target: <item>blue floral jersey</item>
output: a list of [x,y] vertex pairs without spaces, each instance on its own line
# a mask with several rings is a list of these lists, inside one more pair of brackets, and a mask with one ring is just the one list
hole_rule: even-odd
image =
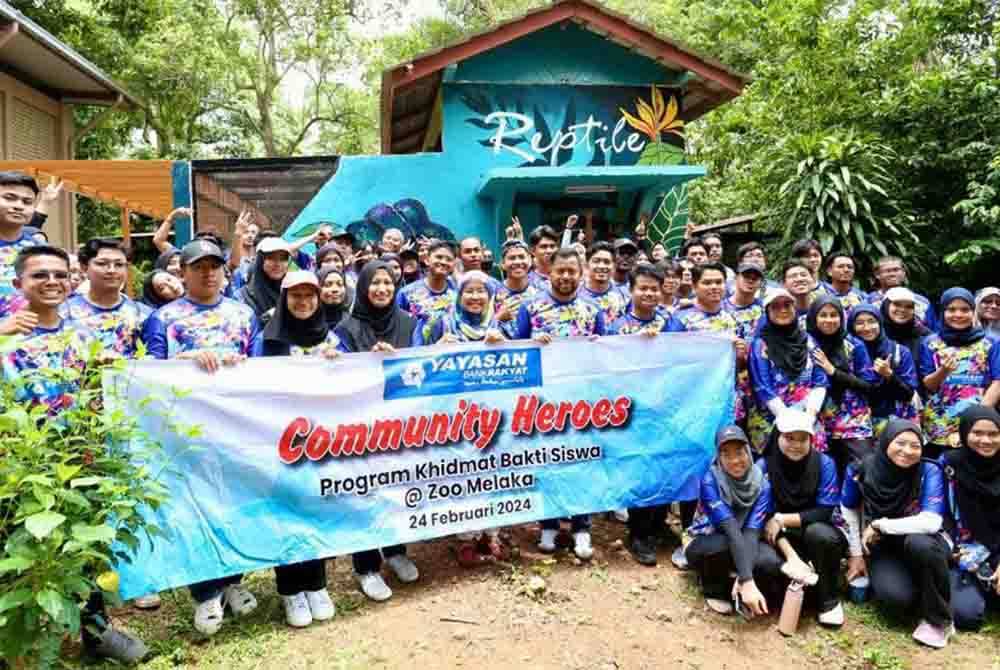
[[983,562],[990,558],[990,550],[984,545],[976,541],[971,530],[963,519],[958,503],[957,498],[955,474],[942,458],[940,462],[945,476],[945,487],[947,498],[947,507],[950,514],[952,523],[945,525],[954,548],[959,569],[963,571],[975,572]]
[[[37,246],[37,242],[27,233],[23,233],[17,240],[11,242],[0,240],[0,318],[4,318],[24,306],[26,302],[14,286],[14,280],[16,276],[14,265],[16,259],[21,250],[30,247]],[[11,304],[13,300],[17,304]]]
[[[674,312],[670,330],[674,332],[697,332],[721,334],[739,337],[740,325],[733,313],[726,310],[723,303],[718,312],[712,313],[704,311],[696,303],[678,309]],[[734,381],[735,394],[733,410],[735,422],[741,423],[746,419],[748,398],[744,396],[746,385],[741,390],[740,383],[740,370],[737,371]]]
[[514,339],[530,339],[535,333],[547,333],[554,337],[568,337],[598,335],[604,335],[606,331],[602,312],[597,305],[577,296],[566,302],[559,301],[547,290],[540,293],[530,301],[523,303],[517,315]]
[[[945,483],[943,471],[939,464],[934,461],[924,460],[920,462],[921,474],[919,481],[919,493],[904,512],[902,518],[910,517],[922,512],[930,512],[944,517],[946,513]],[[840,504],[847,509],[862,509],[862,493],[855,464],[851,463],[847,466],[841,491]],[[847,537],[847,525],[838,507],[834,513],[833,522]],[[875,519],[863,519],[862,524],[866,525]]]
[[846,292],[842,294],[838,292],[831,284],[826,284],[826,292],[830,295],[836,297],[839,301],[845,312],[845,314],[849,314],[852,309],[857,306],[868,302],[867,295],[859,289],[852,287]]
[[[914,421],[918,421],[918,412],[916,403],[912,399],[908,401],[895,401],[876,390],[871,402],[873,427],[875,435],[880,435],[888,423],[890,419],[896,418]],[[894,374],[915,391],[918,387],[918,380],[915,362],[909,349],[889,340],[891,351],[891,364]],[[880,377],[880,385],[887,383]]]
[[[820,478],[815,500],[815,506],[836,508],[840,501],[841,489],[835,462],[827,454],[820,454]],[[767,459],[761,458],[757,460],[757,464],[765,475],[768,475]],[[772,494],[772,504],[768,515],[781,511],[775,508]]]
[[425,339],[430,336],[429,330],[435,320],[447,312],[456,301],[456,289],[450,279],[442,291],[438,292],[433,291],[427,283],[426,278],[403,287],[397,294],[397,305],[417,322],[417,327],[424,330]]
[[[32,370],[57,370],[74,368],[82,372],[93,337],[87,330],[63,318],[56,328],[37,327],[28,335],[18,335],[2,338],[3,342],[0,346],[3,379],[8,382],[15,381]],[[46,406],[51,415],[71,406],[79,389],[79,381],[45,379],[37,378],[19,389],[15,395],[18,400]]]
[[[915,320],[931,330],[936,332],[940,328],[935,310],[932,304],[925,296],[914,293],[914,302]],[[875,290],[868,294],[867,302],[879,309],[885,298],[883,290]]]
[[528,278],[529,284],[539,291],[548,291],[550,287],[549,277],[540,273],[533,269],[534,270],[529,271]]
[[105,308],[92,304],[83,294],[73,294],[60,308],[60,315],[81,325],[93,334],[101,343],[105,351],[114,352],[129,359],[135,356],[143,325],[149,312],[140,304],[123,295],[118,305],[112,308]]
[[289,355],[293,357],[305,357],[322,356],[327,350],[340,349],[340,339],[335,333],[333,329],[330,329],[325,340],[315,345],[307,347],[296,345],[291,345],[289,351]]
[[615,285],[611,285],[607,290],[601,293],[597,293],[585,285],[581,285],[578,295],[598,305],[602,312],[604,317],[605,324],[610,324],[624,314],[626,307],[630,301]]
[[736,336],[749,342],[756,334],[764,313],[763,303],[758,299],[746,306],[738,306],[732,301],[731,297],[727,297],[722,304],[722,309],[732,315],[736,322]]
[[633,307],[629,303],[624,314],[616,319],[607,329],[607,335],[628,335],[642,332],[652,327],[659,332],[671,332],[671,317],[668,313],[658,310],[654,311],[654,316],[649,320],[640,319],[635,313]]
[[[710,535],[720,530],[721,524],[727,520],[735,517],[730,507],[722,499],[718,483],[712,470],[710,468],[701,479],[699,490],[699,498],[692,523],[688,530],[689,535]],[[743,529],[763,529],[772,507],[771,488],[769,482],[765,480],[760,492],[744,522]]]
[[175,358],[178,354],[197,351],[213,351],[219,354],[236,353],[249,357],[260,356],[262,352],[262,343],[260,327],[252,309],[243,303],[223,297],[213,305],[202,305],[185,298],[180,298],[154,312],[146,321],[142,336],[151,357],[159,359]]
[[[828,392],[821,413],[821,417],[828,439],[841,440],[870,438],[873,434],[872,413],[866,396],[851,389],[844,389],[840,400],[837,404]],[[851,374],[870,384],[877,384],[880,378],[874,371],[872,362],[862,341],[852,335],[847,335],[843,343],[845,359],[849,362]]]
[[958,368],[947,377],[935,393],[927,392],[922,418],[922,425],[928,442],[936,444],[948,444],[948,438],[958,430],[959,417],[964,410],[971,405],[980,403],[986,390],[994,380],[1000,379],[1000,345],[985,337],[971,345],[960,347],[950,347],[937,334],[931,334],[922,341],[917,364],[918,372],[921,379],[932,373],[939,367],[941,355],[949,352],[957,356]]
[[[824,370],[814,363],[812,354],[818,347],[811,336],[807,336],[809,355],[802,371],[796,379],[790,379],[786,373],[770,361],[767,354],[767,345],[762,337],[755,338],[750,345],[749,366],[754,401],[748,411],[747,427],[752,446],[759,453],[765,448],[773,427],[775,418],[767,406],[767,402],[779,396],[787,407],[805,411],[807,398],[814,388],[829,388],[829,380]],[[817,416],[813,445],[818,451],[825,452],[827,445],[826,435],[821,422]]]
[[495,311],[498,315],[505,307],[512,317],[509,321],[500,322],[500,328],[507,339],[514,339],[516,323],[516,318],[522,304],[534,298],[539,293],[538,289],[529,283],[525,288],[519,291],[515,291],[503,284],[499,285],[495,294]]

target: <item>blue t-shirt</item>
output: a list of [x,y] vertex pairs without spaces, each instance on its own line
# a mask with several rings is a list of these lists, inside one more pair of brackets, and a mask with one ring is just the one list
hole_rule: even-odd
[[651,319],[640,319],[635,313],[633,306],[629,304],[625,313],[607,327],[607,335],[626,335],[639,333],[652,327],[659,332],[671,332],[671,325],[672,317],[668,312],[657,309]]
[[581,285],[578,296],[597,304],[603,314],[605,324],[610,324],[618,318],[624,313],[629,301],[613,283],[604,292],[595,292],[585,285]]
[[[903,514],[903,518],[915,515],[922,512],[929,512],[943,516],[946,514],[946,491],[944,475],[941,466],[936,462],[924,460],[920,462],[921,474],[919,488],[919,494]],[[840,502],[845,508],[856,509],[862,506],[862,493],[854,463],[847,466],[843,483]]]
[[[712,534],[720,530],[722,523],[736,516],[730,508],[722,499],[718,483],[712,470],[710,468],[701,479],[699,491],[699,499],[694,518],[688,532],[693,535],[705,535]],[[760,529],[764,527],[772,506],[770,483],[766,479],[760,492],[744,521],[743,529]]]
[[[36,370],[60,370],[72,368],[83,371],[89,349],[94,337],[91,332],[63,318],[55,328],[35,327],[29,335],[17,335],[5,337],[0,345],[0,364],[5,382],[13,382]],[[17,400],[46,406],[51,415],[71,406],[79,389],[80,379],[72,380],[45,379],[39,375],[17,390],[15,396]]]
[[[915,320],[923,325],[930,330],[936,332],[940,328],[935,310],[929,299],[922,295],[914,292],[914,302]],[[867,297],[868,302],[877,308],[881,309],[881,305],[885,298],[884,292],[880,290],[876,290],[869,293]]]
[[92,304],[83,294],[73,294],[60,308],[60,313],[63,317],[81,325],[99,339],[105,351],[114,352],[129,359],[135,356],[143,325],[148,315],[142,305],[125,296],[121,296],[121,300],[115,307],[107,308]]
[[14,286],[14,280],[16,276],[14,265],[15,261],[21,250],[34,246],[38,244],[27,232],[23,232],[17,240],[9,241],[0,240],[0,318],[4,318],[16,311],[26,303],[23,298],[19,299],[20,293]]
[[162,307],[149,316],[144,327],[142,337],[151,357],[159,359],[175,358],[178,354],[195,351],[213,351],[219,354],[235,353],[250,357],[260,356],[262,352],[262,341],[260,327],[252,308],[240,302],[222,297],[214,305],[202,305],[183,297]]
[[[835,462],[825,454],[820,454],[820,478],[815,500],[815,507],[828,507],[835,508],[840,502],[840,486]],[[767,459],[761,458],[756,462],[766,476],[768,476]],[[775,508],[772,492],[772,507],[768,513],[782,512]]]
[[603,314],[597,305],[577,296],[565,302],[558,300],[547,290],[538,294],[530,301],[522,304],[517,317],[515,329],[515,339],[529,339],[536,333],[547,333],[554,337],[570,337],[596,335],[604,335],[606,331]]
[[508,288],[505,284],[500,284],[495,294],[495,312],[499,314],[502,309],[506,308],[511,315],[512,319],[500,323],[500,329],[508,339],[515,339],[516,319],[521,305],[535,297],[539,291],[536,287],[528,283],[524,289],[518,291]]

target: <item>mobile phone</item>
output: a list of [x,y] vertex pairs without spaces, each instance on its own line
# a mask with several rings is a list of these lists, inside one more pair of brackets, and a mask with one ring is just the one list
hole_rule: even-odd
[[737,590],[734,600],[734,609],[744,620],[749,621],[755,616],[752,611],[742,600],[740,592]]

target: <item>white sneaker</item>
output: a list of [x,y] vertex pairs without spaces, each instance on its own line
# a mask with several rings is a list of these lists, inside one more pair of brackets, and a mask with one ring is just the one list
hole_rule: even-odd
[[615,520],[621,523],[627,523],[629,518],[628,510],[626,509],[612,511],[612,514]]
[[336,613],[335,606],[326,588],[315,591],[306,591],[305,594],[313,620],[318,621],[323,621],[328,620],[334,617]]
[[140,597],[133,599],[133,605],[138,609],[147,610],[158,609],[161,605],[161,599],[159,595],[154,593],[150,595]]
[[389,558],[385,561],[399,580],[404,583],[411,583],[417,581],[419,577],[419,572],[416,566],[410,558],[404,554],[399,554]]
[[556,547],[555,542],[558,532],[556,529],[542,529],[540,539],[538,544],[538,548],[541,552],[547,554],[556,552]]
[[844,610],[841,603],[839,603],[833,608],[818,615],[818,622],[822,625],[832,627],[839,627],[843,625],[845,620]]
[[291,596],[281,596],[284,605],[286,620],[289,626],[297,628],[307,627],[312,623],[313,619],[310,609],[310,605],[304,592],[300,592]]
[[591,542],[591,536],[589,531],[579,531],[573,534],[574,544],[574,553],[580,560],[589,560],[593,555],[593,550]]
[[257,602],[254,596],[247,590],[237,583],[223,588],[224,602],[236,616],[244,616],[254,611],[257,606]]
[[380,602],[388,600],[392,595],[392,591],[384,581],[380,573],[375,572],[363,574],[354,573],[355,578],[358,582],[363,593],[372,600]]
[[683,547],[678,547],[672,552],[671,559],[672,564],[677,568],[681,570],[687,570],[689,566],[684,549]]
[[213,636],[221,627],[224,615],[223,600],[223,594],[218,594],[220,595],[198,604],[195,611],[194,622],[195,629],[200,633],[206,636]]
[[729,615],[733,614],[734,610],[733,604],[725,600],[713,598],[706,598],[706,605],[714,612],[721,615]]

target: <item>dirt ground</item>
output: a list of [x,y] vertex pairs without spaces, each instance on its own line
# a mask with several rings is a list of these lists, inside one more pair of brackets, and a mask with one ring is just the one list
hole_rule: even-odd
[[114,612],[115,622],[141,635],[154,652],[142,668],[346,668],[509,668],[603,670],[658,668],[740,670],[788,670],[794,668],[889,670],[1000,670],[1000,619],[993,619],[981,634],[959,634],[945,651],[932,651],[914,644],[909,637],[915,622],[907,619],[888,619],[870,606],[847,606],[848,623],[838,632],[818,628],[811,612],[804,612],[798,636],[784,639],[776,630],[776,615],[750,622],[711,613],[705,607],[692,574],[678,571],[669,562],[670,547],[661,549],[657,568],[639,567],[620,543],[626,533],[622,524],[601,519],[594,527],[595,557],[590,563],[579,563],[568,550],[549,558],[534,550],[537,530],[529,526],[513,530],[513,540],[522,555],[510,563],[463,570],[455,563],[451,541],[443,540],[412,546],[409,551],[423,574],[417,583],[405,586],[386,576],[395,596],[387,603],[371,603],[361,595],[351,575],[349,558],[329,564],[330,590],[339,608],[334,620],[297,631],[286,626],[271,572],[254,573],[246,580],[260,602],[257,612],[242,620],[229,620],[213,639],[201,640],[191,625],[193,605],[184,590],[163,594],[164,606],[154,613],[127,608]]

